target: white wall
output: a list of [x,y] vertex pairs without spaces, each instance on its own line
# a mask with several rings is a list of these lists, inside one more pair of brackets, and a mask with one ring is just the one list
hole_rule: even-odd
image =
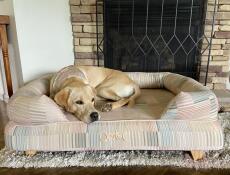
[[[10,24],[7,28],[8,39],[9,45],[9,55],[10,61],[11,73],[13,84],[13,90],[15,91],[19,86],[19,85],[23,83],[22,79],[22,75],[20,62],[18,46],[17,40],[17,36],[15,22],[14,18],[13,1],[11,0],[0,0],[0,14],[2,15],[6,15],[10,16]],[[6,99],[8,95],[7,92],[7,90],[5,86],[5,77],[4,68],[2,60],[2,54],[0,54],[0,58],[1,60],[0,65],[1,63],[0,88],[0,99]]]
[[72,36],[72,30],[70,20],[69,0],[13,0],[14,12],[16,24],[18,44],[21,63],[22,68],[22,72],[24,83],[32,79],[37,77],[42,74],[51,72],[56,71],[63,67],[74,63],[74,58]]
[[[4,72],[3,68],[3,64],[2,63],[4,62],[0,61],[1,66],[0,67],[1,67],[0,76],[0,99],[2,100],[4,99],[5,89],[5,82],[4,75],[5,77],[3,70]],[[9,15],[10,11],[9,13],[9,9],[8,7],[9,5],[7,1],[0,1],[0,14],[5,15]],[[2,57],[2,53],[1,55],[2,51],[0,47],[0,57],[1,61],[3,59]]]

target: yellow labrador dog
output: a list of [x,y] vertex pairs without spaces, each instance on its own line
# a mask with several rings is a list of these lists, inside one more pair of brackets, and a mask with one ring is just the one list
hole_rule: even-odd
[[112,102],[103,105],[101,111],[106,112],[120,107],[127,104],[128,104],[129,108],[135,104],[135,99],[140,95],[140,91],[139,86],[135,83],[123,72],[106,68],[90,66],[68,66],[60,71],[52,78],[50,86],[50,97],[53,98],[56,103],[62,107],[67,111],[73,114],[80,120],[86,123],[90,123],[99,120],[100,116],[98,112],[94,106],[96,96],[105,99],[112,100]]

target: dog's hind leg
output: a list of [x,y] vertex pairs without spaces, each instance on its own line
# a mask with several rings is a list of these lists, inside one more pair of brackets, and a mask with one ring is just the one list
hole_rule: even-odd
[[108,112],[117,108],[119,108],[125,105],[129,102],[129,98],[125,98],[120,100],[119,101],[111,102],[104,104],[101,109],[102,112]]
[[[97,95],[100,97],[111,100],[116,101],[122,100],[121,99],[121,98],[115,94],[112,90],[106,89],[100,89],[98,90],[97,88]],[[116,102],[107,102],[109,103],[105,103],[101,108],[101,111],[104,112],[108,112],[114,109],[114,103]]]
[[97,89],[97,95],[106,99],[112,100],[116,102],[110,102],[103,105],[101,109],[102,112],[108,112],[112,110],[123,106],[129,102],[129,98],[122,98],[119,96],[113,91],[111,89],[101,88],[102,89]]
[[106,99],[110,100],[117,101],[121,99],[121,97],[116,94],[113,90],[106,88],[98,88],[96,89],[97,93],[98,96],[103,98]]
[[125,98],[123,99],[122,99],[118,101],[112,103],[112,109],[120,108],[121,107],[127,104],[128,102],[129,104],[129,98]]
[[136,97],[137,99],[139,97],[141,92],[140,93],[140,89],[139,86],[134,86],[134,88],[135,90],[133,95],[129,97],[128,106],[129,107],[133,107],[135,104]]

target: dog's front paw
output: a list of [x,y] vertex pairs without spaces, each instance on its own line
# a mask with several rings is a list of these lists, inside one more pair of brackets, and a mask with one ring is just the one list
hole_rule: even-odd
[[103,105],[101,109],[102,112],[108,112],[112,110],[112,103],[107,103]]

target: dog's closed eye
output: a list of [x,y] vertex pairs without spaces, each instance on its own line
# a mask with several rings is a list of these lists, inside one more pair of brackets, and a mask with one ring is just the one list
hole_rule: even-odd
[[79,105],[83,105],[85,103],[83,101],[79,100],[75,102],[75,103]]

